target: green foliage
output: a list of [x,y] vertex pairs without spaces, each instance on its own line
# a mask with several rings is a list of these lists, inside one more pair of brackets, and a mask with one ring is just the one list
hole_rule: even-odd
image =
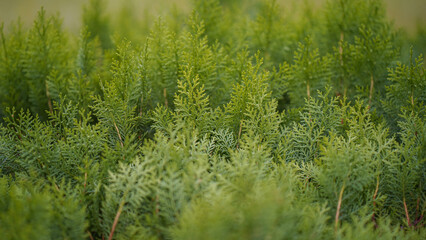
[[215,106],[225,103],[227,95],[229,94],[230,86],[229,80],[225,67],[229,62],[222,48],[219,44],[209,45],[207,39],[204,35],[205,28],[204,21],[200,20],[198,15],[195,11],[189,19],[189,31],[183,34],[182,38],[181,55],[182,63],[180,71],[182,75],[188,68],[192,69],[193,73],[199,76],[201,82],[205,87],[206,91],[211,97],[212,104]]
[[80,207],[76,198],[70,190],[55,189],[49,186],[44,187],[31,185],[29,182],[23,181],[15,182],[11,181],[6,178],[0,178],[0,194],[2,197],[0,203],[0,232],[3,238],[8,239],[62,239],[66,238],[75,239],[82,239],[86,237],[85,228],[86,230],[86,224],[84,216],[84,210]]
[[113,47],[113,45],[110,34],[111,34],[109,17],[105,15],[104,10],[105,12],[105,6],[106,4],[104,0],[90,0],[89,5],[84,7],[83,20],[84,25],[87,26],[89,32],[93,33],[92,38],[97,37],[99,40],[103,49],[109,49]]
[[[327,218],[324,214],[324,209],[317,206],[302,207],[294,198],[292,192],[282,186],[279,188],[267,182],[262,184],[258,183],[255,188],[244,196],[240,196],[235,192],[228,195],[220,194],[197,202],[183,213],[181,217],[182,221],[174,231],[172,236],[176,239],[237,239],[241,238],[248,239],[262,239],[269,238],[273,239],[312,238],[321,238],[325,236],[324,231]],[[304,216],[310,214],[316,216],[314,221],[308,221]],[[210,211],[207,209],[218,209],[215,211]]]
[[312,49],[312,41],[308,36],[304,43],[300,43],[297,50],[294,55],[294,63],[291,67],[288,76],[287,86],[291,100],[291,103],[298,107],[304,102],[304,98],[310,99],[312,93],[315,93],[319,89],[324,89],[325,85],[329,82],[329,57],[320,58],[318,49]]
[[351,43],[355,42],[355,37],[359,35],[361,31],[360,27],[363,25],[369,27],[373,31],[377,31],[383,28],[387,24],[384,11],[383,2],[379,0],[328,0],[326,6],[325,21],[326,31],[324,31],[326,47],[335,46],[340,41],[345,41]]
[[388,221],[381,221],[380,224],[376,225],[370,221],[372,217],[371,215],[367,215],[363,212],[360,217],[354,217],[353,220],[354,224],[344,224],[341,229],[336,235],[336,239],[416,239],[417,237],[421,237],[412,232],[406,233],[396,227],[391,226]]
[[386,184],[384,191],[388,196],[385,202],[387,206],[387,212],[396,219],[399,219],[406,226],[411,227],[413,226],[417,228],[421,226],[422,220],[418,216],[423,216],[426,204],[425,187],[426,147],[426,141],[424,133],[426,129],[425,121],[416,114],[405,112],[402,116],[403,121],[399,122],[401,142],[402,143],[396,144],[396,152],[395,157],[391,158],[385,162],[385,170],[386,172],[384,180]]
[[176,118],[180,118],[185,124],[189,129],[195,128],[200,130],[202,132],[209,132],[209,121],[211,110],[209,106],[209,100],[204,91],[204,86],[199,86],[199,81],[198,76],[192,77],[192,69],[190,69],[186,72],[184,72],[184,81],[178,81],[178,93],[176,94],[174,103],[175,107]]
[[168,107],[168,106],[173,107],[173,97],[177,89],[177,80],[181,76],[180,69],[181,69],[180,50],[178,43],[177,37],[165,24],[160,18],[152,28],[146,44],[146,51],[143,56],[143,60],[146,66],[144,70],[146,71],[146,78],[151,80],[152,84],[152,97],[154,103],[161,103]]
[[128,239],[139,238],[143,239],[156,238],[162,238],[168,234],[167,228],[176,222],[181,210],[188,202],[193,197],[200,194],[209,183],[207,173],[208,159],[204,141],[199,139],[191,133],[176,135],[177,131],[173,131],[171,137],[167,138],[161,134],[156,135],[155,142],[148,143],[144,146],[142,159],[136,160],[130,165],[122,165],[116,174],[110,173],[109,182],[106,188],[106,195],[102,210],[103,221],[103,230],[106,236],[111,234],[115,217],[119,216],[120,220],[116,226],[114,235],[119,239]]
[[0,70],[1,78],[1,88],[0,92],[1,100],[1,104],[0,115],[4,115],[7,106],[16,106],[18,109],[27,106],[28,93],[29,89],[24,79],[23,62],[25,58],[24,53],[26,53],[21,50],[25,48],[25,41],[27,33],[23,31],[20,22],[18,22],[11,27],[10,33],[7,36],[4,34],[3,23],[0,29],[1,33],[2,46],[1,51],[1,66]]
[[[375,156],[374,147],[367,145],[356,144],[353,136],[349,135],[347,141],[331,136],[328,144],[322,147],[322,156],[318,161],[318,172],[314,176],[314,182],[318,184],[321,199],[327,200],[331,206],[335,211],[331,211],[333,217],[335,215],[338,210],[341,219],[345,219],[353,213],[357,213],[361,207],[370,205],[373,198],[375,183],[376,183],[377,167],[379,159]],[[336,209],[340,200],[342,206],[340,209]]]
[[227,36],[228,36],[227,32],[229,27],[231,27],[227,24],[225,17],[229,17],[223,14],[224,9],[221,6],[218,0],[209,0],[205,1],[199,0],[194,0],[194,11],[196,11],[201,20],[204,24],[204,33],[208,38],[211,43],[213,43],[218,40],[221,42],[225,41]]
[[280,121],[279,116],[275,110],[277,105],[276,100],[271,98],[271,93],[268,89],[267,81],[270,73],[262,70],[261,67],[264,61],[258,57],[260,56],[256,54],[256,60],[255,65],[248,61],[242,70],[241,75],[241,81],[235,85],[232,92],[231,99],[225,108],[225,114],[224,118],[226,119],[225,126],[233,130],[239,139],[242,133],[252,130],[254,134],[261,134],[267,140],[266,138],[274,138],[277,134],[278,128]]
[[319,157],[320,145],[324,138],[331,135],[340,134],[344,135],[344,131],[347,126],[346,122],[348,117],[347,111],[348,105],[343,101],[339,102],[338,98],[329,96],[331,92],[329,88],[325,94],[319,93],[319,100],[312,98],[306,101],[305,107],[299,112],[297,112],[300,120],[290,123],[281,130],[281,136],[279,147],[277,150],[277,154],[282,157],[283,160],[288,161],[308,162],[313,161]]
[[422,55],[415,59],[413,59],[413,49],[411,49],[410,61],[408,65],[398,63],[397,67],[389,69],[389,80],[392,84],[386,87],[386,100],[383,101],[383,107],[385,110],[385,116],[392,130],[396,132],[398,129],[397,122],[402,119],[398,117],[401,113],[401,109],[419,112],[420,117],[424,116],[424,106],[426,98],[426,94],[424,90],[426,86],[426,79],[425,70],[423,63]]
[[[130,5],[124,7],[116,22],[105,13],[105,1],[93,0],[85,8],[80,36],[62,30],[59,16],[50,17],[42,8],[32,27],[26,28],[18,22],[0,30],[0,235],[6,239],[328,239],[424,239],[426,176],[425,76],[422,56],[415,57],[420,50],[422,33],[412,43],[387,22],[381,0],[330,0],[322,11],[314,11],[311,1],[282,6],[275,1],[193,1],[194,11],[171,10],[173,16],[155,17],[148,15],[142,22]],[[408,55],[408,45],[414,46]]]
[[104,69],[100,67],[98,62],[101,58],[100,47],[97,40],[90,40],[91,33],[86,28],[81,31],[79,42],[78,50],[75,62],[75,68],[73,75],[69,79],[68,88],[66,92],[67,98],[77,104],[87,112],[92,102],[91,96],[99,94],[100,90],[98,75]]
[[247,34],[249,38],[249,46],[252,51],[260,51],[265,59],[267,64],[272,64],[276,66],[284,61],[290,61],[292,58],[292,49],[294,49],[296,41],[294,33],[291,32],[292,26],[286,23],[286,18],[279,12],[283,11],[282,7],[274,1],[267,1],[260,3],[259,10],[255,19],[251,24],[251,31]]
[[397,50],[392,47],[391,37],[387,35],[387,31],[383,30],[374,35],[372,30],[364,27],[360,27],[360,36],[355,38],[355,44],[348,46],[351,50],[353,61],[349,63],[355,68],[356,76],[354,80],[355,85],[361,90],[361,95],[366,99],[368,95],[368,103],[371,104],[373,100],[373,96],[377,94],[383,96],[384,86],[383,82],[386,81],[385,75],[387,67],[389,67],[396,55]]
[[[70,57],[69,47],[67,43],[68,38],[61,28],[61,21],[56,17],[48,17],[43,7],[39,12],[33,26],[28,32],[22,33],[19,24],[13,31],[12,37],[8,39],[2,34],[4,57],[2,66],[3,72],[2,82],[5,86],[5,90],[10,89],[10,92],[3,92],[4,95],[3,106],[14,106],[9,103],[16,104],[16,107],[31,109],[32,112],[37,114],[43,119],[47,118],[45,110],[52,110],[52,98],[51,91],[59,93],[67,89],[67,81],[63,81],[70,73],[69,65]],[[16,83],[19,91],[13,90]],[[19,93],[22,88],[23,94]],[[4,102],[6,100],[11,102]]]

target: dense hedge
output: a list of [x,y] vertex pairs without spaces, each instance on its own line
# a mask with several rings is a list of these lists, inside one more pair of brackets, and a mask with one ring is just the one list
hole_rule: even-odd
[[314,11],[308,1],[290,6],[280,6],[274,1],[193,1],[193,12],[172,11],[165,17],[139,22],[130,14],[123,14],[116,24],[103,10],[105,2],[93,0],[84,9],[82,33],[77,37],[63,29],[59,16],[51,16],[41,8],[32,28],[25,28],[18,22],[1,29],[0,70],[0,183],[0,236],[5,239],[375,239],[425,239],[426,163],[426,88],[425,65],[420,52],[426,48],[424,29],[411,39],[387,21],[381,0],[328,0],[321,10]]

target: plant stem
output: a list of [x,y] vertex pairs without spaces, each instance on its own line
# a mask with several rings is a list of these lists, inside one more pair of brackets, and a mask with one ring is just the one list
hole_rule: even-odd
[[243,120],[241,120],[238,134],[238,139],[240,139],[242,131]]
[[167,94],[167,90],[165,87],[163,90],[163,94],[165,101],[165,105],[167,109],[168,106]]
[[405,211],[407,222],[409,227],[411,225],[408,211],[406,203],[405,197],[403,197],[403,203]]
[[87,231],[88,234],[90,239],[93,240],[94,240],[94,239],[91,233],[89,232],[91,231]]
[[84,177],[84,186],[83,193],[84,195],[86,191],[87,177],[87,170],[84,175],[85,179]]
[[375,213],[376,203],[376,199],[379,188],[379,176],[377,176],[377,182],[375,192],[373,196],[373,211],[372,220],[374,223],[376,228],[377,228],[377,224],[375,218]]
[[241,119],[238,133],[238,137],[237,141],[238,139],[237,143],[236,148],[239,149],[239,140],[241,136],[243,123],[243,119],[242,121]]
[[342,201],[343,193],[345,188],[345,184],[344,184],[341,189],[339,196],[337,208],[335,219],[335,234],[337,233],[339,217],[340,210]]
[[108,240],[112,240],[114,232],[118,222],[120,216],[123,209],[123,208],[125,201],[123,201],[125,200],[121,201],[120,205],[115,217],[112,227]]
[[116,130],[117,131],[120,142],[122,149],[124,147],[122,138],[121,137],[119,130],[115,122],[116,121],[113,122]]
[[369,100],[369,104],[371,107],[371,103],[373,94],[374,84],[374,80],[373,73],[371,73],[370,76],[370,87]]
[[310,88],[309,81],[307,81],[307,94],[308,102],[310,99]]

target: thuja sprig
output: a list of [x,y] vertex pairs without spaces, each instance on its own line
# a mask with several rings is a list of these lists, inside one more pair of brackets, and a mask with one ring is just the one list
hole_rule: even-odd
[[365,26],[360,27],[360,36],[356,36],[354,45],[350,45],[350,49],[352,57],[352,67],[357,71],[356,75],[358,76],[358,83],[360,87],[367,87],[368,91],[368,103],[371,107],[374,93],[383,91],[384,86],[383,82],[385,81],[384,75],[387,67],[393,62],[397,54],[396,50],[392,45],[392,41],[391,36],[387,33],[386,28],[374,35],[372,30]]
[[423,103],[426,99],[426,95],[424,90],[426,86],[426,80],[425,69],[423,65],[423,58],[421,54],[417,59],[413,59],[413,48],[411,48],[410,53],[410,59],[408,65],[398,63],[396,68],[389,68],[389,75],[388,80],[393,84],[387,87],[387,95],[388,99],[393,100],[394,104],[399,100],[398,106],[404,105],[405,102],[409,101],[412,110],[414,108],[415,102]]
[[[299,43],[298,48],[294,55],[294,62],[291,66],[291,70],[289,71],[288,82],[288,86],[291,99],[295,104],[301,104],[303,99],[301,96],[305,96],[309,100],[311,97],[312,92],[325,86],[329,80],[329,57],[320,57],[318,48],[314,48],[311,37],[306,37],[304,43]],[[300,90],[305,89],[305,94]]]
[[184,75],[183,80],[178,80],[178,92],[175,96],[174,104],[175,106],[175,120],[182,120],[186,123],[188,127],[192,126],[199,129],[203,133],[208,132],[210,127],[208,123],[210,119],[211,109],[209,105],[209,98],[205,92],[204,85],[201,85],[198,75],[194,75],[192,68],[184,71]]

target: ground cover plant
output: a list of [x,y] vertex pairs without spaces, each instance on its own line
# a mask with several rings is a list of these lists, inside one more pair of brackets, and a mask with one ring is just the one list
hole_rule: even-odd
[[426,88],[425,65],[421,52],[425,49],[425,28],[410,38],[386,19],[382,0],[329,0],[323,8],[315,11],[309,1],[281,7],[276,1],[244,1],[194,0],[189,14],[171,9],[169,15],[140,22],[133,18],[130,7],[115,23],[103,10],[103,0],[92,0],[84,7],[83,24],[79,36],[63,30],[60,17],[40,9],[32,27],[25,27],[18,21],[9,26],[2,25],[0,33],[0,233],[2,239],[425,239],[426,161]]

